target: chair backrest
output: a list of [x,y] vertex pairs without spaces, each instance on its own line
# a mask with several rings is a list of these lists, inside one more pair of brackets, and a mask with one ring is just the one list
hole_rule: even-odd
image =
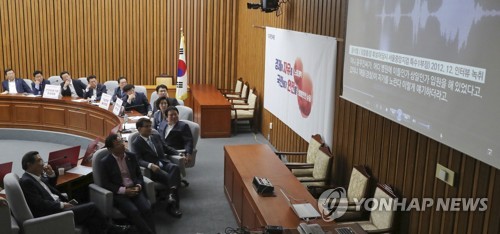
[[156,91],[155,91],[151,94],[150,99],[150,103],[152,110],[155,108],[155,102],[159,97]]
[[378,199],[378,205],[377,209],[373,209],[370,213],[370,220],[374,226],[375,226],[379,229],[385,229],[392,228],[393,224],[394,216],[395,211],[393,211],[394,201],[395,203],[396,196],[392,190],[389,185],[383,184],[378,184],[374,195],[374,199]]
[[156,85],[165,84],[163,85],[169,86],[173,85],[173,77],[169,76],[167,77],[160,76],[156,77]]
[[255,111],[255,110],[257,107],[257,94],[255,90],[255,87],[253,91],[249,96],[248,99],[248,107],[251,108],[255,108],[251,110],[249,111],[253,116]]
[[107,94],[112,95],[113,95],[115,90],[118,86],[118,82],[113,80],[109,81],[104,82],[104,86],[105,85],[107,90]]
[[371,177],[366,170],[367,169],[363,166],[357,165],[359,166],[354,166],[351,175],[347,192],[347,197],[349,201],[354,201],[353,199],[355,198],[359,200],[366,197],[366,195],[368,188],[370,177]]
[[11,214],[9,206],[7,200],[4,200],[6,199],[0,197],[0,233],[12,233],[11,218]]
[[[134,148],[132,143],[136,138],[140,136],[139,132],[135,132],[131,134],[130,134],[128,138],[128,149],[133,153],[135,153],[136,152]],[[157,132],[154,128],[153,130]],[[154,134],[153,132],[152,134]]]
[[88,85],[88,81],[86,77],[80,77],[82,78],[78,78],[84,85]]
[[314,134],[316,135],[312,135],[310,140],[309,142],[308,151],[307,149],[306,163],[310,163],[311,164],[315,162],[316,156],[318,152],[320,147],[324,145],[324,142],[320,134]]
[[145,87],[144,86],[136,85],[134,90],[137,92],[144,93],[142,94],[147,95],[147,91]]
[[325,146],[320,146],[314,163],[313,172],[312,174],[314,179],[326,179],[328,176],[331,167],[331,163],[333,159],[333,155],[330,150],[329,147]]
[[33,215],[28,206],[23,192],[20,186],[19,181],[19,177],[14,173],[8,173],[4,178],[4,183],[7,199],[11,208],[12,213],[15,219],[21,224],[25,222],[26,220],[33,219]]
[[100,162],[105,156],[109,154],[109,150],[106,148],[101,148],[95,152],[92,158],[92,166],[93,174],[92,172],[94,183],[102,187],[103,184],[102,179],[102,170],[103,170]]
[[241,92],[243,83],[243,79],[241,77],[239,78],[238,78],[237,82],[236,80],[235,88],[234,92],[238,92],[237,93]]
[[247,98],[249,94],[249,83],[247,82],[245,82],[243,86],[241,92],[241,96],[239,97],[243,98]]
[[194,166],[196,161],[197,151],[197,143],[199,139],[200,135],[200,127],[198,123],[192,121],[186,120],[179,120],[182,121],[189,125],[193,139],[193,148],[192,159],[189,163],[184,166],[187,168],[195,167]]
[[24,78],[23,80],[24,80],[27,85],[28,85],[31,90],[32,86],[33,81],[29,79]]
[[198,123],[192,121],[186,120],[180,120],[180,121],[184,122],[189,125],[192,134],[193,140],[193,148],[196,149],[196,146],[200,136],[200,127]]
[[61,85],[59,84],[63,83],[63,81],[60,76],[56,75],[58,76],[50,76],[48,79],[51,85]]
[[192,108],[185,106],[176,106],[179,112],[179,120],[186,120],[193,121],[193,112]]

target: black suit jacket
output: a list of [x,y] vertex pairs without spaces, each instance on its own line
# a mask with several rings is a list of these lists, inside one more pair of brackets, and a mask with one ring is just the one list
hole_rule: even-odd
[[112,99],[114,103],[118,97],[119,100],[120,99],[122,99],[126,94],[122,91],[120,87],[118,87],[115,89]]
[[150,110],[151,112],[151,107],[146,96],[142,93],[138,92],[136,92],[135,98],[130,104],[127,102],[128,96],[129,95],[125,95],[122,97],[124,109],[128,111],[134,109],[140,113],[144,115],[146,115]]
[[35,82],[32,82],[31,87],[32,85],[32,90],[34,95],[43,95],[44,90],[46,85],[50,84],[50,82],[49,81],[44,79],[39,85],[39,89],[36,89],[35,84]]
[[164,163],[168,163],[166,158],[165,153],[169,155],[176,155],[179,153],[174,149],[166,145],[159,135],[154,134],[150,136],[153,143],[155,147],[156,151],[154,151],[144,139],[140,136],[134,139],[132,143],[135,153],[139,162],[140,166],[147,168],[149,163],[152,163],[158,165],[160,160]]
[[89,89],[89,91],[88,92],[84,92],[83,98],[91,98],[95,91],[96,93],[96,100],[100,100],[103,93],[107,93],[107,90],[105,85],[99,83],[94,91],[94,89]]
[[[39,217],[57,213],[64,210],[60,207],[60,202],[54,200],[50,194],[46,191],[34,177],[26,173],[24,173],[19,182],[24,194],[25,198],[30,209],[34,217]],[[47,185],[52,193],[59,196],[60,201],[67,202],[67,200],[57,189],[53,187],[57,181],[57,177],[51,178],[42,177],[42,181]]]
[[[116,195],[120,187],[124,186],[122,183],[122,179],[120,170],[116,160],[111,153],[102,159],[101,164],[102,177],[103,187]],[[136,157],[133,153],[129,152],[125,152],[126,156],[126,161],[131,179],[134,184],[140,184],[144,190],[144,183],[141,171]]]
[[[86,85],[81,82],[81,81],[77,79],[73,79],[72,82],[73,85],[75,89],[75,91],[80,98],[83,98],[84,92],[85,88],[86,90]],[[71,96],[71,90],[69,87],[65,90],[64,91],[64,86],[65,82],[63,81],[61,84],[61,95],[64,96]]]
[[166,137],[166,130],[168,126],[168,121],[164,121],[160,123],[158,130],[167,145],[172,147],[176,149],[185,149],[187,154],[192,154],[193,150],[193,137],[189,125],[179,120],[176,125],[172,129]]

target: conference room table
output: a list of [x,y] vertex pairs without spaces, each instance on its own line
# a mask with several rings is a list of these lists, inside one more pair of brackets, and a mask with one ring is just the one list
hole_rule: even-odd
[[[288,231],[285,233],[297,233],[297,227],[300,223],[305,222],[298,217],[291,208],[281,190],[292,200],[295,199],[303,203],[307,202],[317,209],[317,201],[282,162],[268,145],[260,144],[253,144],[249,145],[228,145],[224,146],[224,191],[239,225],[243,227],[254,228],[260,228],[268,225],[279,226]],[[266,178],[274,185],[274,195],[270,196],[262,196],[257,193],[253,186],[252,180],[256,176],[262,178]],[[325,230],[332,231],[340,227],[349,227],[357,233],[365,233],[359,225],[355,224],[340,224],[333,222],[326,222],[321,217],[308,222],[319,224]]]
[[190,84],[190,89],[193,96],[193,106],[192,106],[194,117],[194,121],[200,125],[200,135],[202,138],[229,137],[231,136],[231,105],[229,102],[220,92],[215,86],[206,84]]
[[[116,132],[122,128],[124,119],[112,113],[112,104],[108,109],[104,109],[90,103],[81,99],[74,99],[70,97],[63,97],[60,99],[51,99],[29,96],[21,94],[4,94],[0,96],[0,128],[16,128],[51,131],[73,134],[92,139],[99,138],[103,140],[112,132]],[[71,196],[73,191],[87,185],[92,182],[92,174],[84,175],[68,173],[59,176],[57,182],[57,187]],[[128,111],[127,116],[140,116],[141,114],[135,111]]]

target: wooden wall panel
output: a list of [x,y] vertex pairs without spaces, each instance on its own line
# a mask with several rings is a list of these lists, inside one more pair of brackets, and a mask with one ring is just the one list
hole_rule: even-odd
[[[147,85],[154,84],[154,76],[165,74],[176,76],[180,36],[180,28],[184,29],[189,82],[213,84],[219,87],[225,87],[235,77],[236,35],[236,2],[232,0],[215,0],[211,1],[189,0],[88,0],[84,1],[62,0],[37,0],[15,1],[0,0],[0,69],[13,68],[17,77],[32,78],[33,70],[41,70],[46,78],[66,70],[70,72],[73,78],[85,77],[92,74],[96,75],[100,81],[115,80],[120,76],[126,76],[130,83]],[[0,80],[6,79],[2,74]]]
[[[500,171],[483,163],[376,114],[340,98],[342,83],[342,71],[345,46],[342,41],[338,43],[335,99],[331,101],[335,106],[334,129],[334,141],[326,143],[333,148],[336,157],[332,173],[333,181],[345,185],[353,165],[367,165],[376,181],[393,186],[397,194],[405,198],[488,198],[488,210],[484,212],[440,211],[429,209],[422,211],[399,212],[396,227],[398,233],[498,233],[500,226],[496,218],[500,213],[500,201],[494,197],[500,193]],[[278,17],[273,13],[266,14],[258,10],[246,10],[246,1],[240,0],[238,6],[237,39],[237,75],[226,85],[233,88],[236,77],[242,77],[260,92],[261,107],[265,96],[263,92],[264,76],[265,30],[262,28],[267,26],[336,37],[341,39],[345,38],[346,21],[348,0],[293,0],[281,5],[282,14]],[[273,115],[261,108],[261,130],[264,136],[269,136],[272,144],[280,151],[305,151],[308,144]],[[458,180],[454,188],[435,178],[436,163],[444,165],[457,173]],[[304,161],[301,157],[289,157],[289,161]],[[269,122],[273,122],[273,130],[268,129]]]

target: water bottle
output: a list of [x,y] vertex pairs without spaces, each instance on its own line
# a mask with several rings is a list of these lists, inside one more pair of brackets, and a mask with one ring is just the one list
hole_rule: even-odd
[[123,117],[124,121],[124,125],[123,130],[127,129],[126,128],[126,125],[128,121],[128,115],[126,114],[125,113]]

